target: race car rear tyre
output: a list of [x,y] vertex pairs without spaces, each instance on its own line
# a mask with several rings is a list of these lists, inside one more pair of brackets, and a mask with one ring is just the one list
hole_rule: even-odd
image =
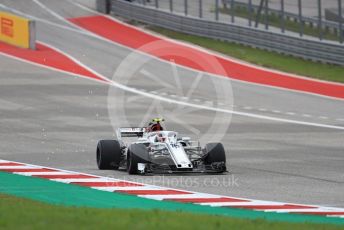
[[116,140],[101,140],[98,142],[97,149],[97,153],[96,155],[98,168],[102,170],[105,169],[118,169],[121,159],[121,148],[119,142]]
[[205,164],[208,165],[212,165],[215,163],[223,163],[219,171],[226,171],[226,156],[224,148],[222,144],[223,143],[207,143],[205,147],[206,156],[204,160]]
[[132,144],[129,148],[127,158],[127,170],[129,174],[138,174],[138,163],[148,163],[148,159],[149,155],[148,151],[145,145],[143,144]]

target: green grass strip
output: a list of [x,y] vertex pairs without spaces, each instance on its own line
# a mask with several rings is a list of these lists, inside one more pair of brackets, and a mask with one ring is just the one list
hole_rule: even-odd
[[217,52],[263,67],[274,69],[290,73],[323,80],[344,83],[344,67],[342,66],[320,63],[309,61],[303,59],[277,53],[254,48],[230,42],[217,40],[209,38],[182,33],[154,26],[148,26],[147,28],[153,31],[168,37],[198,45]]
[[329,218],[318,216],[288,214],[268,213],[256,211],[228,208],[219,208],[190,204],[186,204],[174,202],[157,201],[118,193],[112,193],[75,185],[61,183],[33,177],[27,177],[8,173],[0,172],[0,193],[13,195],[19,197],[26,198],[51,204],[60,205],[82,207],[107,208],[134,209],[153,210],[157,209],[167,211],[190,212],[192,213],[228,216],[235,218],[242,218],[254,220],[259,219],[263,219],[269,221],[298,222],[305,222],[331,224],[344,224],[344,219],[338,218]]
[[298,224],[292,223],[272,222],[261,220],[250,220],[233,218],[220,216],[197,214],[178,212],[170,212],[158,210],[147,211],[135,209],[102,209],[79,207],[70,207],[47,204],[6,195],[0,194],[0,229],[45,229],[53,230],[56,229],[165,229],[195,229],[199,230],[218,229],[268,229],[291,229],[295,230],[308,229],[320,230],[321,229],[342,229],[340,225],[310,224],[302,223]]

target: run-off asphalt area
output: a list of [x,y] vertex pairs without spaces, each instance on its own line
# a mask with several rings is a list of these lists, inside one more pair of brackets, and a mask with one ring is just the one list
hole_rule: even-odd
[[[95,148],[98,140],[113,137],[113,131],[107,109],[108,86],[84,79],[66,75],[0,56],[1,82],[0,87],[1,147],[0,159],[5,159],[43,165],[89,173],[146,182],[153,182],[157,185],[167,186],[209,193],[268,200],[344,207],[342,192],[344,187],[343,131],[312,127],[234,116],[230,128],[222,141],[226,147],[230,173],[225,175],[199,175],[165,176],[162,181],[162,176],[128,177],[126,172],[108,171],[98,171],[95,162]],[[38,39],[62,49],[104,75],[111,78],[114,70],[122,58],[129,54],[128,50],[108,44],[98,40],[84,37],[61,29],[57,29],[38,23]],[[289,92],[238,83],[233,83],[234,104],[262,106],[267,102],[267,107],[275,108],[280,110],[286,107],[290,110],[315,113],[336,117],[343,115],[343,102]],[[207,126],[213,113],[199,110],[186,117],[184,121],[200,128]],[[137,103],[127,104],[128,110],[136,112],[128,115],[131,119],[141,122],[146,106],[150,105],[151,99],[142,98],[139,107]],[[228,186],[228,181],[232,182],[229,187],[209,186],[209,182],[212,177]],[[159,68],[152,66],[155,70],[161,68],[164,74],[168,66],[158,62]],[[176,105],[162,103],[166,110],[172,110]],[[167,121],[170,129],[180,126],[173,121]],[[137,84],[149,89],[151,87],[139,82]],[[119,97],[118,104],[110,106],[121,106]],[[212,92],[204,92],[205,96]],[[48,4],[53,1],[43,1]]]

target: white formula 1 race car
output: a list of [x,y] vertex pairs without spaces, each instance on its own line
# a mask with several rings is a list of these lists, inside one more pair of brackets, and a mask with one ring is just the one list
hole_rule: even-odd
[[[206,172],[213,173],[221,173],[226,172],[226,157],[224,148],[221,143],[207,143],[203,149],[198,142],[191,141],[189,137],[178,137],[178,133],[173,131],[165,131],[160,123],[164,120],[157,117],[147,127],[121,128],[117,129],[117,140],[99,140],[96,154],[98,169],[126,169],[129,174],[162,173],[187,172],[197,172],[202,173]],[[123,138],[131,138],[138,138],[132,143],[128,144],[123,141]]]

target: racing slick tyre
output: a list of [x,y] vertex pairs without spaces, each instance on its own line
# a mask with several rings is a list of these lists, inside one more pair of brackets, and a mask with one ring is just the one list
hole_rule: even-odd
[[217,170],[220,172],[225,172],[226,170],[226,157],[224,148],[222,144],[223,143],[207,143],[205,147],[206,156],[204,160],[204,161],[206,165],[211,165]]
[[102,170],[103,169],[118,169],[121,159],[121,148],[119,142],[116,140],[100,140],[98,143],[97,147],[97,151],[96,155],[98,168]]
[[138,174],[138,163],[148,163],[148,159],[149,155],[148,151],[145,145],[140,143],[138,144],[133,144],[129,147],[127,157],[127,170],[129,174]]

